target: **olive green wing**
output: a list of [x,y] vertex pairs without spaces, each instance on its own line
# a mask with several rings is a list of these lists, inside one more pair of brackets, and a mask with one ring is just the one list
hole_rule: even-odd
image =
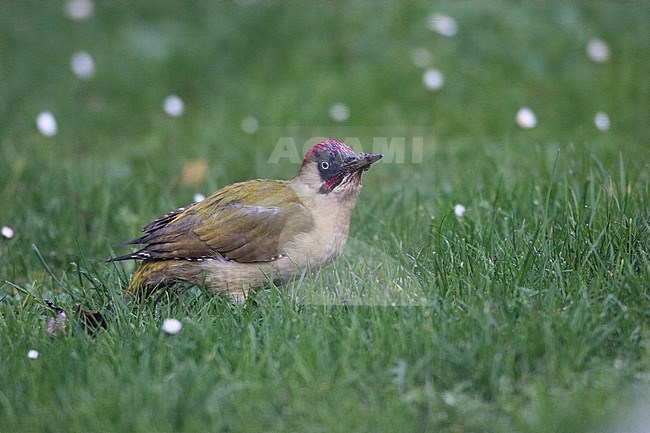
[[134,244],[147,244],[144,248],[133,254],[116,258],[112,260],[137,259],[173,259],[200,260],[220,257],[243,263],[271,261],[283,255],[282,246],[300,234],[309,231],[313,228],[313,220],[311,214],[304,206],[293,190],[283,181],[250,181],[225,187],[203,201],[172,212],[160,218],[143,228],[145,235],[127,243]]

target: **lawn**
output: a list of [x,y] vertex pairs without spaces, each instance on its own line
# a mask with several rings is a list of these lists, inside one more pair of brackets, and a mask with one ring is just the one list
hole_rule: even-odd
[[[115,2],[6,0],[0,8],[0,355],[0,431],[234,431],[336,431],[545,432],[647,431],[650,378],[650,8],[643,2],[525,2],[503,1],[424,2],[344,2],[199,1]],[[304,277],[299,283],[258,292],[244,307],[194,289],[164,293],[154,301],[126,304],[120,296],[136,265],[104,262],[129,248],[113,246],[132,237],[150,220],[230,183],[251,178],[289,178],[297,172],[304,148],[325,136],[345,141],[359,150],[383,152],[386,157],[365,175],[346,253],[331,266]],[[87,330],[84,312],[103,314],[107,329]],[[51,320],[62,320],[50,304],[66,311],[67,323],[51,335],[47,329]],[[173,336],[162,331],[164,318],[180,319],[183,328]]]

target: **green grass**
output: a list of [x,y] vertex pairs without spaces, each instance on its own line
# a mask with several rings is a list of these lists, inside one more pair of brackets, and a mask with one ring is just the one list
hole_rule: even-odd
[[[65,2],[5,1],[0,13],[0,223],[14,228],[15,238],[0,241],[0,431],[361,431],[570,432],[642,430],[650,367],[650,161],[647,148],[650,141],[650,9],[642,2],[386,2],[380,7],[363,0],[330,7],[326,2],[237,4],[222,2],[97,2],[92,18],[78,23],[64,16]],[[134,266],[105,264],[113,245],[130,238],[151,219],[229,183],[255,177],[291,177],[298,167],[287,160],[268,163],[279,137],[292,137],[301,149],[303,140],[323,135],[358,141],[369,152],[375,137],[406,137],[405,161],[387,158],[366,174],[347,251],[335,264],[303,279],[298,285],[260,292],[245,308],[195,290],[166,294],[154,303],[125,306],[120,297]],[[209,174],[203,183],[191,186],[178,181],[184,163],[201,157],[209,160]],[[428,30],[427,17],[434,12],[448,13],[458,21],[459,34],[449,39]],[[89,336],[75,312],[77,305],[106,313],[107,329]],[[70,58],[83,49],[95,59],[96,74],[82,81],[70,71]],[[45,331],[52,314],[44,298],[65,309],[70,320],[66,329],[54,338]],[[584,48],[592,37],[607,41],[612,55],[603,65],[590,61]],[[38,112],[52,110],[60,127],[55,137],[43,137],[34,126]],[[445,74],[445,86],[435,93],[423,89],[422,73],[431,66]],[[513,119],[521,106],[531,106],[539,120],[534,130],[520,130]],[[179,94],[187,109],[180,118],[169,118],[161,108],[168,94]],[[348,105],[351,117],[343,123],[332,122],[328,109],[339,101]],[[184,325],[179,335],[167,336],[160,329],[165,317],[179,318]],[[596,111],[608,112],[612,129],[600,133],[592,123]],[[427,48],[432,58],[424,68],[413,64],[412,51]],[[254,135],[241,132],[241,120],[254,115],[261,126]],[[412,162],[412,138],[423,139],[422,159]],[[468,210],[460,219],[452,211],[457,202]],[[39,350],[39,359],[27,359],[29,349]]]

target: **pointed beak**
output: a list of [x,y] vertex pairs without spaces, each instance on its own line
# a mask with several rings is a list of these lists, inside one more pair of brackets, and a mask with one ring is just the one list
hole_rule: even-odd
[[362,153],[357,155],[357,158],[353,160],[347,164],[345,166],[349,172],[353,172],[364,171],[369,169],[370,165],[376,162],[384,156],[380,154]]

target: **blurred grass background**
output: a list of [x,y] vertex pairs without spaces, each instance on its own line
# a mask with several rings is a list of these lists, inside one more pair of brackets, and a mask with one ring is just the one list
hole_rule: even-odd
[[[12,226],[15,236],[0,243],[0,299],[0,350],[5,367],[0,376],[0,427],[6,431],[296,430],[592,431],[618,412],[634,420],[634,390],[647,384],[648,362],[649,193],[650,93],[650,8],[646,2],[539,2],[535,1],[383,2],[157,1],[75,3],[95,6],[87,19],[72,19],[67,11],[73,2],[7,1],[0,8],[0,225]],[[194,294],[131,312],[118,310],[107,332],[90,338],[73,326],[54,340],[43,330],[51,312],[38,300],[48,297],[71,312],[76,302],[101,308],[116,300],[132,269],[102,265],[116,243],[130,238],[149,220],[229,183],[255,177],[292,177],[298,166],[287,161],[267,163],[281,136],[294,136],[300,149],[305,138],[326,135],[334,138],[359,137],[368,148],[372,137],[406,136],[406,162],[379,164],[370,171],[353,220],[351,248],[341,261],[305,283],[308,291],[353,286],[373,290],[413,283],[429,297],[422,308],[298,306],[275,292],[257,308],[244,309]],[[182,167],[195,159],[208,161],[208,174],[199,184],[182,183]],[[71,58],[82,50],[93,56],[95,74],[84,80],[71,72]],[[171,341],[160,336],[160,319],[169,315],[185,319],[181,338]],[[431,17],[438,12],[454,18],[458,33],[448,38],[431,30]],[[42,111],[52,111],[58,127],[54,137],[42,136],[35,123]],[[607,42],[610,58],[601,63],[590,60],[586,48],[593,38]],[[179,118],[166,115],[162,102],[172,93],[183,99],[185,110]],[[522,106],[535,112],[538,126],[528,130],[516,126],[515,115]],[[444,86],[434,92],[423,85],[423,73],[432,67],[444,74]],[[410,137],[423,137],[422,161],[410,162]],[[329,115],[332,105],[346,104],[350,116],[338,123]],[[596,129],[593,117],[602,110],[612,122],[607,132]],[[244,131],[241,121],[252,116],[260,126],[253,134]],[[29,348],[39,348],[42,358],[32,361],[25,357]],[[468,210],[462,219],[452,215],[457,202]],[[36,245],[53,274],[49,274],[31,247]],[[368,245],[385,253],[367,257]]]

